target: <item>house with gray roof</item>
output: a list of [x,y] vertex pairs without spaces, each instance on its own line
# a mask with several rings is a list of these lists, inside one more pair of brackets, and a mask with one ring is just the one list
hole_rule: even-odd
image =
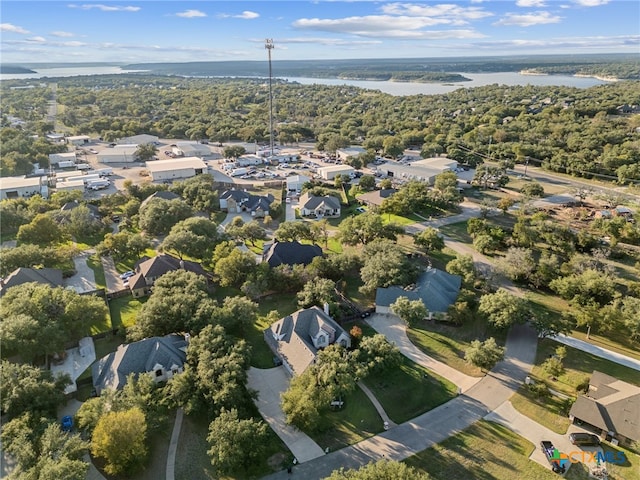
[[640,387],[628,383],[598,371],[593,371],[587,392],[583,395],[578,396],[569,413],[570,419],[575,423],[586,424],[597,431],[603,438],[608,437],[622,444],[629,444],[640,441]]
[[151,288],[157,279],[169,271],[184,270],[189,271],[204,276],[209,282],[211,275],[203,269],[199,263],[181,259],[165,254],[161,254],[151,258],[145,256],[136,263],[134,269],[135,274],[129,280],[129,288],[133,296],[137,298],[148,295],[151,291]]
[[253,217],[262,218],[269,214],[270,206],[276,198],[270,194],[263,196],[252,195],[245,190],[231,189],[223,192],[219,198],[221,210],[231,213],[249,212]]
[[0,280],[0,296],[2,296],[9,288],[23,284],[33,282],[41,284],[48,285],[53,288],[62,286],[63,284],[62,271],[58,269],[47,268],[37,269],[20,267],[14,271],[5,278]]
[[372,207],[380,207],[384,200],[392,196],[398,190],[391,188],[389,189],[384,189],[371,191],[361,195],[357,197],[357,201],[362,204]]
[[451,304],[455,303],[461,287],[461,277],[457,275],[453,275],[441,270],[433,268],[428,268],[425,272],[420,275],[415,285],[407,287],[393,286],[377,289],[375,302],[377,313],[391,313],[390,306],[400,297],[406,297],[410,300],[421,300],[430,313],[445,313]]
[[340,200],[333,196],[316,196],[307,192],[300,196],[299,203],[300,209],[300,213],[303,217],[312,216],[316,218],[333,217],[339,217],[341,213],[341,207]]
[[263,261],[267,262],[272,268],[283,264],[291,266],[298,264],[306,265],[310,264],[315,257],[323,255],[321,247],[317,245],[302,244],[296,241],[290,242],[283,242],[275,241],[271,245],[266,248],[263,254]]
[[311,308],[299,310],[277,321],[264,331],[265,340],[275,355],[280,358],[287,371],[293,376],[302,374],[310,365],[314,363],[319,350],[333,344],[337,344],[349,349],[351,345],[351,339],[347,332],[339,325],[323,310],[315,306]]
[[156,382],[167,381],[174,375],[183,371],[183,367],[186,360],[186,352],[188,341],[182,336],[173,334],[162,337],[153,337],[128,344],[121,344],[116,351],[101,358],[92,365],[92,375],[93,385],[98,394],[107,389],[118,390],[124,387],[128,374],[149,374]]

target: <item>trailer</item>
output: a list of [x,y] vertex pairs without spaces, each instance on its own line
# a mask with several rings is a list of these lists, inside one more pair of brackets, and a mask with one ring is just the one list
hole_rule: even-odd
[[100,175],[94,174],[87,174],[89,175],[85,175],[70,177],[66,178],[66,181],[72,181],[81,180],[86,184],[92,181],[101,179]]
[[237,168],[233,170],[232,170],[230,174],[231,177],[236,177],[244,175],[248,173],[249,169],[247,168]]
[[106,179],[100,179],[98,180],[93,180],[89,182],[86,184],[86,188],[92,190],[98,190],[108,188],[110,185],[110,181]]
[[68,168],[75,167],[76,163],[73,161],[62,161],[58,162],[58,167],[61,168]]
[[91,166],[89,164],[85,163],[80,163],[76,165],[77,170],[87,170],[91,169]]
[[113,173],[113,168],[109,167],[107,168],[97,169],[93,172],[101,176],[111,176]]

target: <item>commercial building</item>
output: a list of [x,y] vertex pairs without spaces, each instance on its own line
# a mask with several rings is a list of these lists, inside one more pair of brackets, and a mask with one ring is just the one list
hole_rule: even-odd
[[49,161],[50,165],[57,165],[61,162],[70,161],[76,162],[77,158],[75,152],[65,152],[63,153],[55,153],[49,154]]
[[212,153],[211,149],[207,145],[195,142],[192,143],[188,142],[177,142],[176,146],[172,147],[172,151],[175,155],[180,156],[188,157],[199,156],[210,156]]
[[80,179],[78,180],[62,181],[58,181],[55,185],[56,191],[75,191],[73,190],[84,191],[85,189],[85,184],[84,180]]
[[376,170],[384,176],[406,181],[413,180],[423,181],[433,185],[436,176],[446,171],[456,171],[459,162],[443,157],[432,158],[420,160],[410,163],[404,163],[388,162],[378,166]]
[[189,178],[207,172],[207,166],[202,159],[195,157],[188,157],[175,159],[154,161],[150,161],[146,162],[146,167],[149,171],[153,181],[158,181],[178,179]]
[[117,145],[112,148],[105,149],[96,155],[98,162],[105,163],[131,163],[137,161],[136,152],[138,148],[138,145],[127,144],[129,145]]
[[361,154],[366,153],[366,149],[356,146],[349,147],[336,150],[336,157],[344,161],[349,157],[357,157]]
[[122,138],[117,141],[117,144],[122,145],[140,145],[155,144],[159,143],[159,137],[153,135],[147,134],[138,135]]
[[335,165],[331,166],[321,167],[317,169],[317,171],[321,178],[327,180],[332,180],[338,175],[345,175],[349,176],[350,174],[355,173],[355,169],[353,167],[346,165]]
[[66,137],[67,144],[68,143],[77,146],[87,145],[90,141],[90,137],[86,135],[80,135],[78,136],[72,136]]
[[9,199],[13,199],[23,197],[30,197],[34,195],[40,195],[44,198],[48,198],[48,188],[43,177],[2,177],[0,180],[0,200]]

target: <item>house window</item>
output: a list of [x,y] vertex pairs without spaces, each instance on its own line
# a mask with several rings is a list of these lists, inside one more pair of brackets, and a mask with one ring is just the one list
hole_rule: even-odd
[[161,369],[157,369],[155,372],[155,376],[158,377],[162,377],[163,375],[163,370]]

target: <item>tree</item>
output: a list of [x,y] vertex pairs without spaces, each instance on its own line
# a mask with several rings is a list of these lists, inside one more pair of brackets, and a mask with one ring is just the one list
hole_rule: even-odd
[[0,305],[0,331],[2,338],[4,351],[21,354],[24,360],[31,361],[39,354],[50,355],[63,350],[69,341],[76,341],[90,333],[90,326],[102,322],[107,314],[107,309],[103,300],[95,296],[81,296],[74,291],[60,287],[52,288],[48,285],[35,283],[27,283],[10,288],[4,296]]
[[157,147],[153,144],[149,143],[147,144],[139,144],[134,154],[134,155],[139,161],[144,162],[151,160],[154,158],[158,151]]
[[461,201],[462,197],[459,191],[458,180],[456,173],[452,171],[447,171],[436,175],[433,189],[431,193],[431,198],[437,203],[444,206],[453,204],[457,204]]
[[634,297],[627,297],[622,300],[622,305],[621,310],[622,320],[629,331],[632,339],[637,341],[640,337],[640,298]]
[[214,254],[215,265],[214,272],[218,278],[221,286],[233,286],[237,288],[241,287],[246,280],[248,276],[256,267],[255,256],[248,252],[244,252],[235,247],[226,257],[215,260],[217,255],[218,246]]
[[404,463],[382,459],[374,463],[372,462],[358,469],[353,469],[345,470],[343,466],[338,470],[334,471],[326,480],[429,480],[431,477],[426,473],[420,472]]
[[586,306],[592,303],[602,306],[610,302],[613,298],[615,291],[615,281],[611,276],[597,270],[589,269],[582,272],[554,279],[549,283],[549,287],[560,295],[564,299],[573,301],[582,306]]
[[541,366],[542,370],[550,377],[554,379],[560,376],[564,371],[564,366],[562,361],[567,354],[566,347],[562,346],[556,348],[555,354],[546,359]]
[[213,212],[219,209],[219,201],[217,192],[214,189],[214,179],[212,175],[208,174],[203,174],[172,184],[169,190],[178,194],[190,205],[197,211],[209,212]]
[[183,255],[202,260],[209,259],[213,253],[215,246],[221,241],[222,237],[215,222],[202,217],[191,217],[176,223],[171,229],[169,233],[162,243],[163,250],[172,250],[178,253],[181,259]]
[[237,145],[233,145],[224,147],[223,152],[224,157],[235,160],[240,157],[246,153],[246,149],[244,147]]
[[489,187],[496,188],[503,187],[509,182],[509,178],[503,168],[482,164],[476,168],[475,174],[473,180],[473,184],[480,185],[485,189]]
[[488,322],[495,328],[500,329],[505,329],[514,324],[519,323],[524,323],[530,318],[531,314],[528,301],[512,294],[502,287],[496,293],[483,295],[480,299],[478,311],[487,317]]
[[2,412],[10,418],[16,417],[28,412],[33,413],[37,418],[41,416],[55,418],[58,407],[64,403],[64,390],[70,382],[69,376],[65,375],[54,378],[50,370],[45,370],[25,364],[17,364],[3,360],[1,364],[0,377],[0,404]]
[[498,269],[514,281],[523,281],[528,279],[533,273],[536,267],[535,261],[533,253],[530,249],[510,247],[505,256],[497,262]]
[[285,415],[286,422],[306,431],[315,431],[321,424],[324,412],[328,409],[329,404],[333,400],[326,390],[318,389],[313,376],[305,372],[301,375],[294,376],[291,381],[287,390],[281,394],[281,407]]
[[141,229],[151,235],[160,235],[168,233],[171,228],[177,223],[190,217],[193,215],[193,209],[187,204],[180,199],[166,200],[158,198],[154,198],[140,208],[138,223]]
[[91,450],[92,454],[105,460],[105,471],[112,475],[130,475],[140,470],[146,461],[147,453],[146,441],[147,423],[143,413],[139,408],[135,407],[128,410],[108,412],[100,418],[93,433],[91,444]]
[[305,222],[298,222],[287,221],[280,223],[278,228],[274,233],[274,239],[278,241],[286,241],[290,242],[304,240],[314,240],[309,224]]
[[410,300],[406,297],[400,295],[395,302],[390,305],[390,308],[393,313],[398,316],[409,326],[413,326],[427,317],[428,311],[422,300]]
[[564,315],[550,315],[546,312],[537,312],[532,316],[531,323],[540,338],[551,337],[560,334],[569,334],[576,324],[570,316]]
[[523,195],[530,197],[540,197],[544,196],[544,189],[542,185],[537,182],[533,181],[527,183],[521,187],[520,192]]
[[340,235],[342,242],[348,245],[356,245],[360,244],[365,245],[376,239],[387,239],[395,241],[398,235],[404,232],[404,228],[394,224],[384,224],[381,216],[370,212],[366,212],[360,215],[348,217],[339,224]]
[[[359,365],[357,373],[359,378],[363,378],[370,374],[399,366],[402,362],[402,355],[399,349],[396,345],[389,342],[383,334],[376,334],[375,335],[362,337],[359,343],[356,355],[356,359]],[[352,329],[354,328],[360,328],[355,325]]]
[[364,191],[370,191],[374,189],[376,184],[375,179],[376,178],[371,175],[364,175],[359,179],[359,184],[360,188]]
[[448,262],[445,268],[448,273],[455,275],[460,275],[464,284],[467,285],[472,285],[476,278],[477,274],[472,255],[457,255],[454,259]]
[[260,458],[266,447],[266,442],[268,438],[268,427],[264,422],[251,419],[239,419],[237,409],[231,409],[230,411],[222,410],[217,418],[210,424],[207,439],[210,448],[207,452],[218,474],[224,475],[239,471],[241,469],[245,471]]
[[415,269],[409,262],[406,256],[398,249],[394,243],[388,240],[379,239],[365,246],[364,251],[364,261],[359,273],[364,284],[360,289],[366,293],[373,293],[377,287],[387,287],[391,285],[407,285],[416,279],[417,273]]
[[28,224],[22,225],[18,228],[17,240],[20,244],[29,243],[44,246],[55,243],[62,243],[65,239],[62,230],[58,225],[49,215],[43,214],[38,214]]
[[322,307],[326,303],[333,301],[335,297],[335,282],[329,279],[316,277],[306,283],[301,291],[297,294],[299,306],[306,308],[315,305]]
[[473,340],[465,352],[465,360],[470,363],[484,370],[490,370],[497,362],[503,358],[504,354],[504,348],[497,345],[496,341],[492,336],[483,342],[479,340]]
[[502,212],[504,216],[505,214],[506,216],[507,211],[516,203],[514,199],[510,197],[503,197],[498,201],[497,206]]
[[427,254],[433,251],[440,251],[444,249],[445,245],[443,237],[439,234],[438,230],[432,227],[427,227],[414,237],[414,243],[420,247]]

